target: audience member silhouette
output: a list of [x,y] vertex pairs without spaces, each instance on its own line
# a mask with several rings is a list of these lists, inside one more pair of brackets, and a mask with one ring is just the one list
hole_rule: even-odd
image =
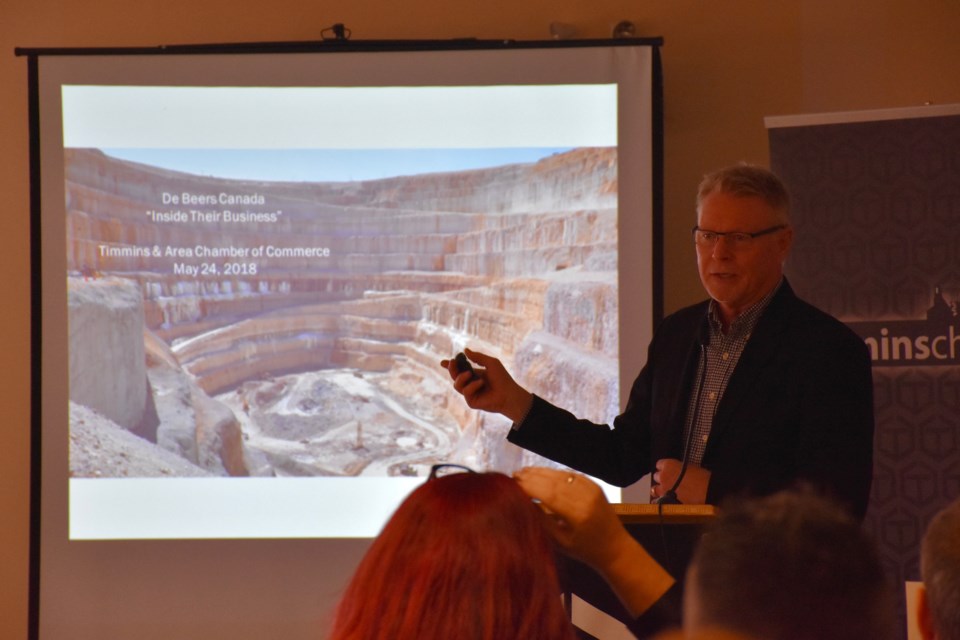
[[543,513],[508,475],[465,472],[433,477],[415,489],[397,509],[362,560],[337,609],[330,640],[502,640],[574,640],[574,631],[563,606],[556,568],[555,545],[546,528]]
[[896,626],[890,582],[886,580],[875,544],[851,516],[834,503],[809,491],[784,491],[765,498],[724,503],[715,522],[700,539],[690,565],[684,597],[684,628],[692,631],[704,625],[718,626],[761,638],[784,640],[881,640],[892,637]]
[[[709,629],[720,629],[764,640],[881,640],[892,637],[895,627],[890,586],[885,578],[875,544],[844,508],[808,490],[785,490],[766,497],[724,503],[696,547],[686,577],[682,609],[684,633],[703,635]],[[515,474],[522,488],[548,511],[555,540],[572,555],[591,565],[605,578],[637,621],[632,629],[639,637],[651,633],[677,605],[676,585],[664,580],[655,560],[623,528],[599,487],[587,477],[553,469],[527,468]]]
[[919,594],[917,615],[919,629],[924,640],[960,640],[960,498],[940,511],[931,522],[924,535],[921,552],[921,570],[923,585]]

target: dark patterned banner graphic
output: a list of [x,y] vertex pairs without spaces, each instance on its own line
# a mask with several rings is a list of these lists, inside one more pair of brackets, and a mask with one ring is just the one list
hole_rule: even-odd
[[933,292],[933,301],[924,318],[915,320],[903,320],[851,322],[846,323],[862,337],[870,349],[873,367],[894,366],[960,366],[960,319],[957,300],[947,303],[941,288],[937,285]]
[[[817,117],[768,118],[772,169],[784,179],[792,195],[795,242],[786,273],[799,295],[843,321],[863,337],[870,350],[874,368],[876,423],[874,480],[870,507],[865,524],[878,540],[887,570],[899,595],[904,593],[904,582],[919,580],[919,547],[925,527],[938,510],[960,495],[960,140],[960,108],[956,106]],[[900,601],[903,637],[909,613]]]

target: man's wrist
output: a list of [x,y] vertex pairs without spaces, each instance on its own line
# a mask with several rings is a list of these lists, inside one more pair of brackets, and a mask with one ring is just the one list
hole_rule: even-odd
[[534,394],[530,393],[526,393],[527,397],[526,405],[514,414],[518,417],[509,416],[513,421],[512,429],[516,430],[520,428],[524,422],[529,417],[534,405]]

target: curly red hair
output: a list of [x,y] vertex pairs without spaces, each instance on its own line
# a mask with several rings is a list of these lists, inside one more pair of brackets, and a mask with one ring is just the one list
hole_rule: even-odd
[[400,505],[362,560],[337,609],[330,640],[422,640],[464,638],[479,640],[573,640],[574,635],[561,601],[553,544],[544,526],[542,514],[512,478],[499,473],[461,473],[424,482]]

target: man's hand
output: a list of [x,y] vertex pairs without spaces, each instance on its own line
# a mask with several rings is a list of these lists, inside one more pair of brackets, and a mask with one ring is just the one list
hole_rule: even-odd
[[[711,472],[698,465],[688,463],[682,480],[676,491],[677,497],[682,504],[705,504]],[[674,486],[682,468],[682,461],[670,458],[672,459],[661,459],[656,462],[656,469],[652,475],[651,498],[658,499]]]
[[468,405],[472,408],[504,415],[515,422],[520,420],[525,416],[533,401],[532,394],[516,383],[498,358],[465,348],[464,352],[471,361],[483,367],[474,369],[475,375],[465,372],[458,372],[454,359],[445,359],[440,362],[441,367],[447,369],[454,382],[454,387],[465,399]]

